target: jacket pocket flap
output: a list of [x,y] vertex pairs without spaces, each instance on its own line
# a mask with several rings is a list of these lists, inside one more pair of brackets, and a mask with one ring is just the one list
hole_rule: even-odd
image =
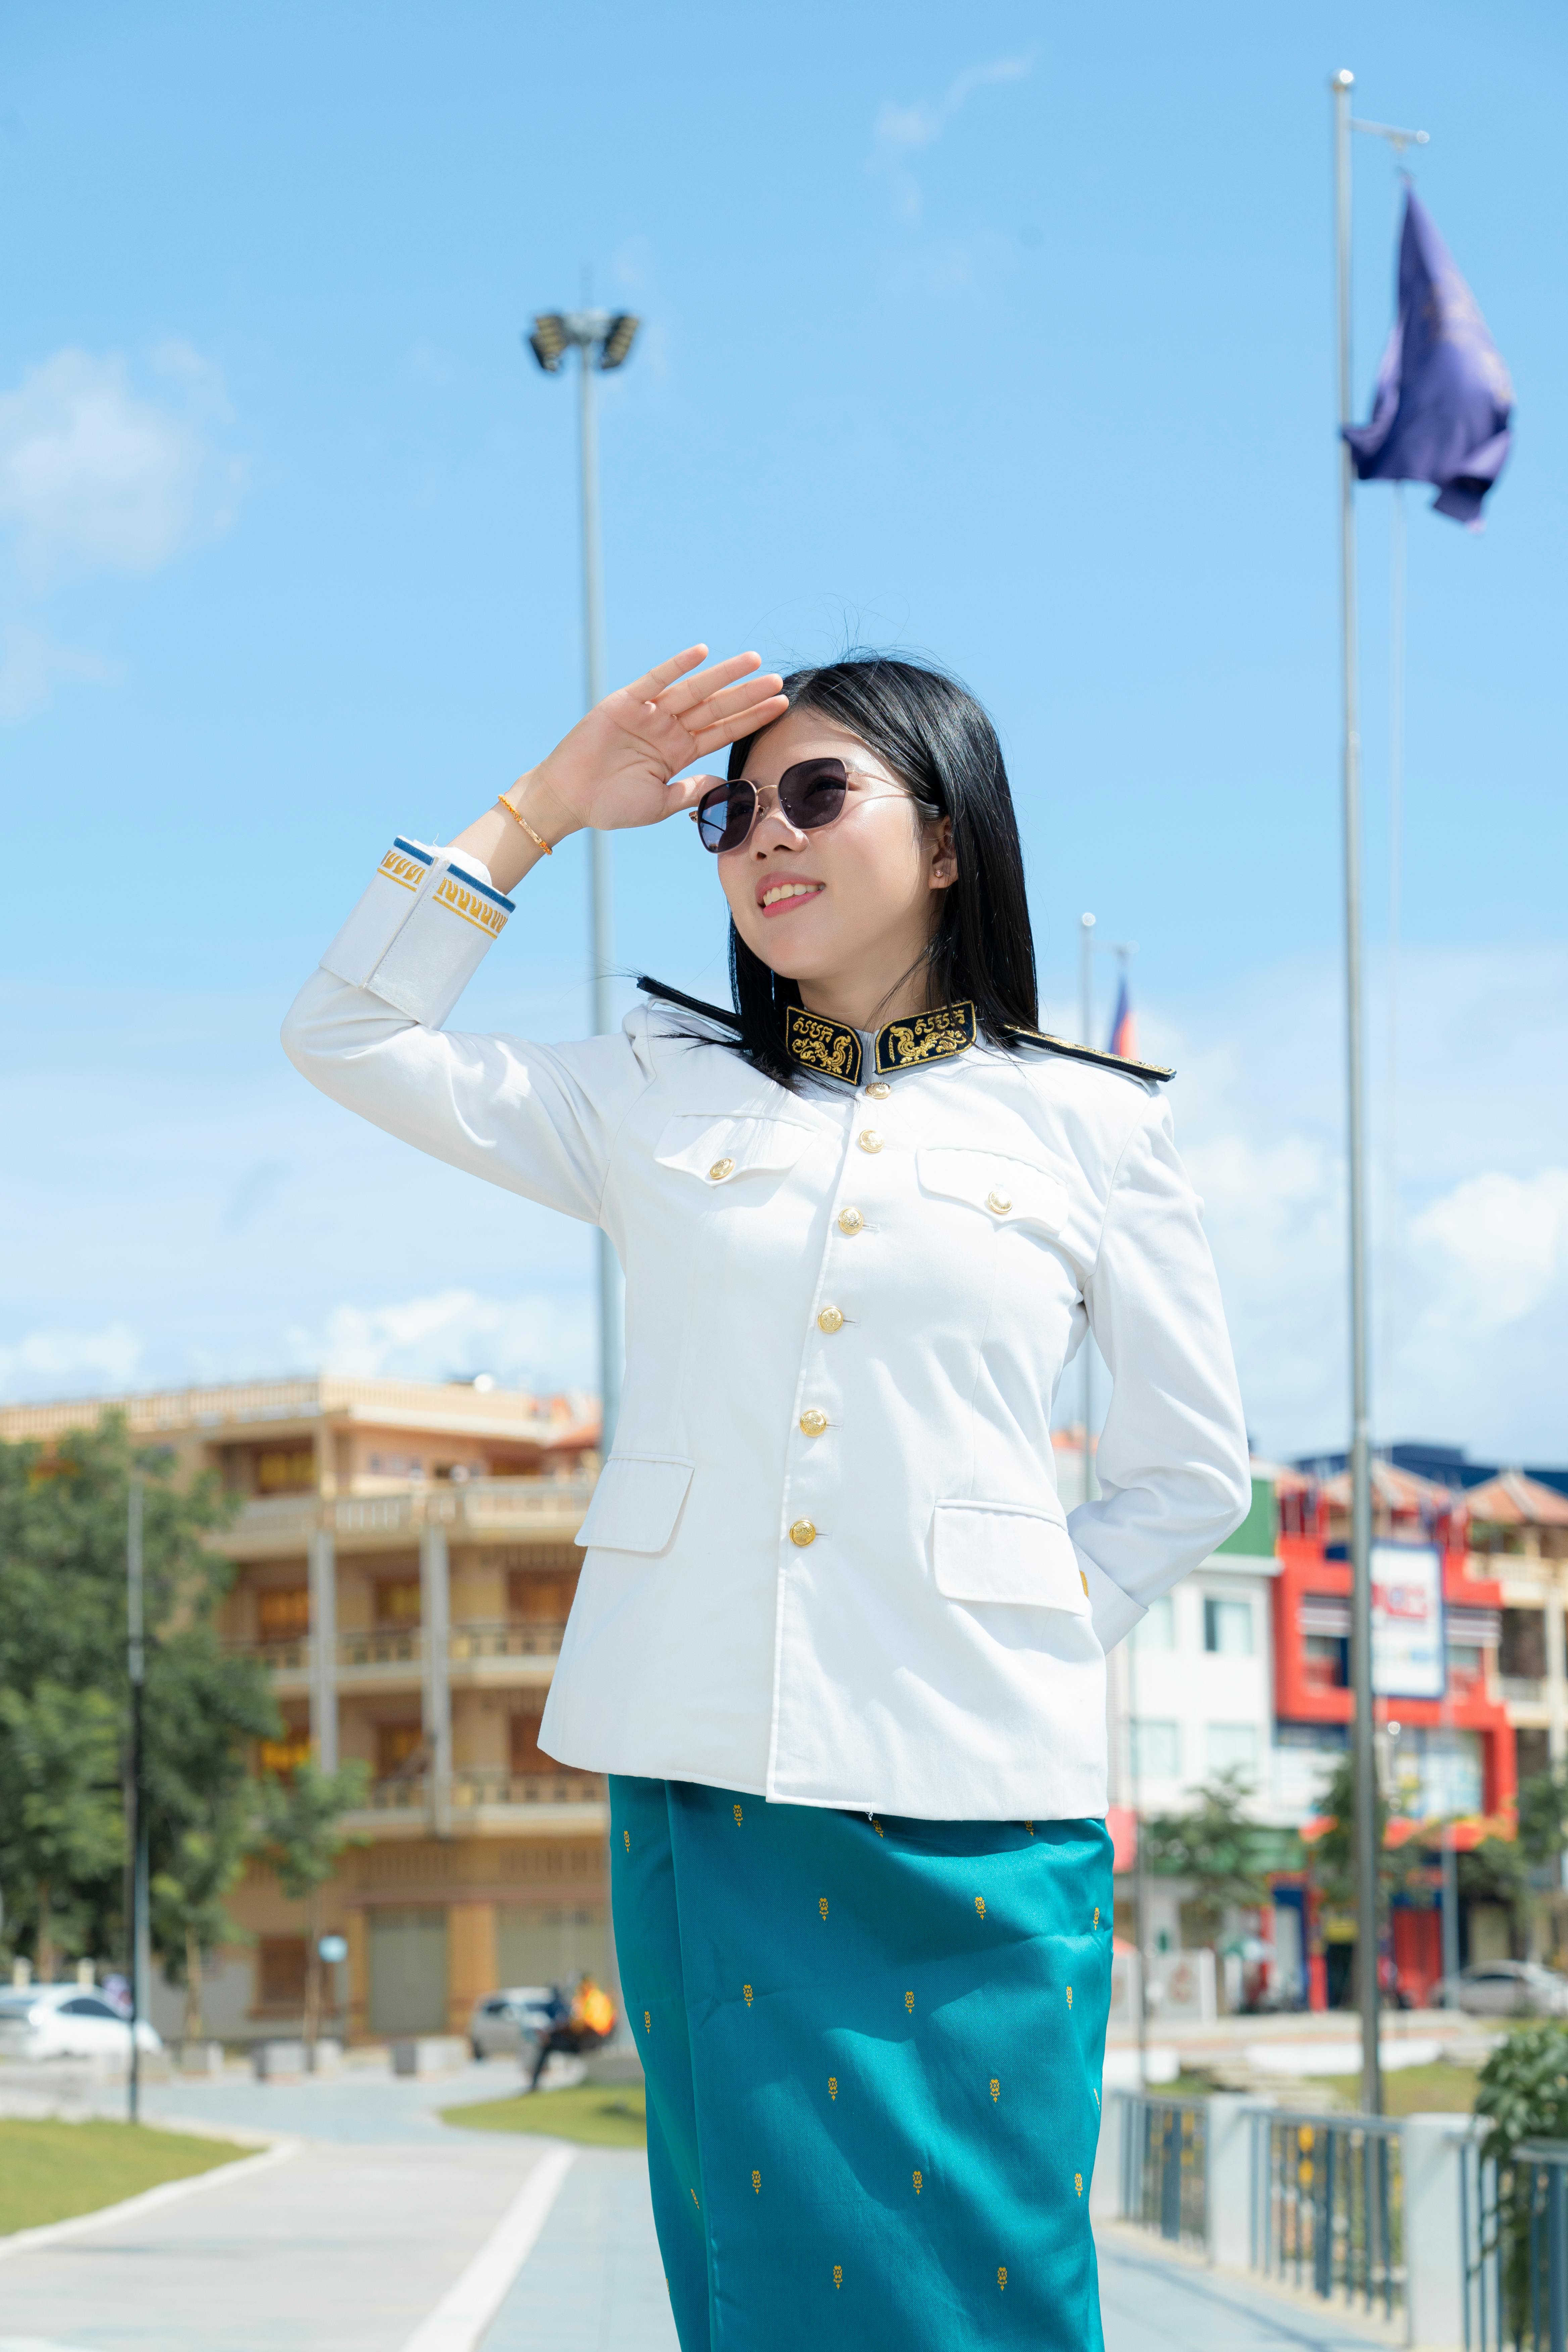
[[1034,1506],[963,1500],[937,1502],[932,1519],[933,1571],[937,1589],[947,1598],[963,1602],[1034,1605],[1084,1617],[1089,1614],[1089,1595],[1059,1503],[1053,1500]]
[[655,1155],[657,1163],[718,1185],[751,1172],[782,1171],[793,1166],[812,1138],[812,1129],[797,1122],[764,1118],[729,1118],[709,1114],[684,1114],[669,1118],[660,1135]]
[[663,1551],[669,1543],[693,1474],[694,1463],[679,1457],[612,1456],[603,1467],[586,1516],[574,1538],[584,1548],[654,1554]]
[[1027,1223],[1053,1234],[1058,1233],[1066,1221],[1068,1203],[1067,1187],[1059,1177],[1035,1163],[1005,1153],[977,1148],[949,1146],[921,1146],[917,1157],[920,1181],[927,1191],[972,1204],[1000,1223]]

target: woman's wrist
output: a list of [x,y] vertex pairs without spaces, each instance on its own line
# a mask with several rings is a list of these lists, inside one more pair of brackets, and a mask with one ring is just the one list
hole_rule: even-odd
[[527,771],[501,796],[527,831],[552,850],[560,841],[582,828],[582,823],[555,794],[539,770]]

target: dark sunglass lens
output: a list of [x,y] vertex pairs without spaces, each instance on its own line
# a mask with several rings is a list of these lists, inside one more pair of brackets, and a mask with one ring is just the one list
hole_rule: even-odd
[[699,803],[698,829],[705,848],[716,853],[737,847],[745,838],[750,828],[755,805],[755,789],[748,782],[739,782],[707,793]]
[[778,788],[780,807],[792,824],[803,830],[818,828],[832,821],[842,811],[848,778],[842,761],[825,758],[800,762],[784,772]]

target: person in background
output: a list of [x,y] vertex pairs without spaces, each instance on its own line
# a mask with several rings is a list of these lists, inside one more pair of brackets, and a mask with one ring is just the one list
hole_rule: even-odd
[[616,2021],[615,2005],[589,1971],[584,1971],[569,2007],[563,2003],[563,2015],[540,2036],[529,2089],[536,2090],[548,2058],[554,2051],[577,2055],[599,2046],[612,2035]]

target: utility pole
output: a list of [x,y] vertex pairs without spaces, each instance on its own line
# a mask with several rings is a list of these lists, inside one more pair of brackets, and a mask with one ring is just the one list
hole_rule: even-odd
[[127,1839],[131,1861],[131,1899],[129,1909],[132,2011],[128,2095],[129,2121],[140,2121],[140,2063],[139,2027],[147,2004],[150,1955],[148,1897],[148,1824],[143,1770],[143,1708],[145,1669],[143,1582],[143,1488],[141,1477],[132,1474],[129,1483],[127,1538],[127,1649],[130,1688],[130,1750],[127,1777]]
[[[1099,1496],[1099,1483],[1092,1465],[1091,1428],[1094,1395],[1092,1333],[1086,1329],[1082,1346],[1082,1436],[1083,1498],[1086,1502]],[[1091,911],[1080,916],[1080,1043],[1092,1048],[1094,927],[1097,919]]]
[[[595,376],[621,367],[629,356],[641,321],[631,313],[586,309],[538,314],[524,339],[542,372],[558,374],[567,351],[575,349],[579,365],[579,431],[584,694],[584,709],[592,709],[603,697],[603,614]],[[602,1402],[601,1455],[608,1455],[618,1414],[623,1352],[620,1268],[609,1236],[601,1227],[596,1234],[599,1373]],[[594,1034],[606,1034],[613,1025],[611,993],[612,919],[608,843],[603,831],[589,829],[589,952]]]

